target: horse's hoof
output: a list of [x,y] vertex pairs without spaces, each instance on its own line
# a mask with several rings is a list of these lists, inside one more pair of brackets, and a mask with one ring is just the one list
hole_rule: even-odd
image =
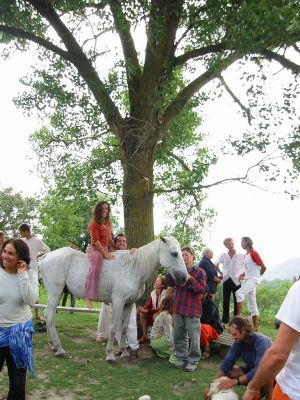
[[66,356],[65,352],[58,352],[58,350],[55,354],[55,357],[63,358],[67,357]]
[[110,363],[114,363],[116,360],[115,356],[112,354],[108,355],[107,354],[106,361]]

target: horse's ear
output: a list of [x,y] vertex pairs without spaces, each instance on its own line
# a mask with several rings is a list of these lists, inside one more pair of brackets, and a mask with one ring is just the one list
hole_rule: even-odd
[[166,245],[167,243],[167,241],[165,237],[161,236],[160,237],[161,241],[165,243]]

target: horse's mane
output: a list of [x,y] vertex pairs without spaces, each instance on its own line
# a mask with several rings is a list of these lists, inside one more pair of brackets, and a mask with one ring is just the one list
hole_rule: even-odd
[[132,257],[133,265],[132,263],[132,268],[137,267],[139,271],[137,272],[143,276],[147,279],[152,274],[153,270],[153,264],[158,264],[159,262],[158,252],[159,246],[159,238],[137,249],[135,253]]

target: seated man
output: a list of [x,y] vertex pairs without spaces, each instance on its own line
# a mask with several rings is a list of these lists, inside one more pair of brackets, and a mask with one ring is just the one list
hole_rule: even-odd
[[[240,316],[236,316],[229,322],[229,331],[233,337],[234,342],[224,360],[216,373],[215,377],[227,376],[229,378],[221,382],[218,386],[219,390],[225,390],[238,385],[246,385],[250,382],[254,375],[262,357],[266,351],[271,345],[271,340],[264,335],[253,332],[251,325],[245,317]],[[264,396],[266,400],[271,400],[272,396],[273,380],[263,387]],[[245,365],[241,366],[235,366],[235,364],[240,357],[244,361]],[[204,391],[204,397],[207,398],[208,388]],[[256,400],[261,398],[259,393]]]
[[211,296],[208,295],[205,299],[202,304],[202,315],[200,321],[201,321],[200,334],[200,343],[202,347],[203,345],[204,350],[202,354],[202,358],[209,358],[210,354],[209,341],[216,340],[223,331],[223,328],[220,319],[219,314],[219,310],[217,305],[214,301]]

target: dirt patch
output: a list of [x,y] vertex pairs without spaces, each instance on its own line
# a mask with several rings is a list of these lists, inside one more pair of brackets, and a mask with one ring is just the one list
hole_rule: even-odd
[[52,390],[47,390],[47,392],[39,390],[35,390],[35,391],[27,396],[26,400],[41,400],[45,399],[50,400],[56,400],[60,399],[69,400],[75,400],[75,398],[71,392],[67,391],[62,392],[64,393],[58,394]]

